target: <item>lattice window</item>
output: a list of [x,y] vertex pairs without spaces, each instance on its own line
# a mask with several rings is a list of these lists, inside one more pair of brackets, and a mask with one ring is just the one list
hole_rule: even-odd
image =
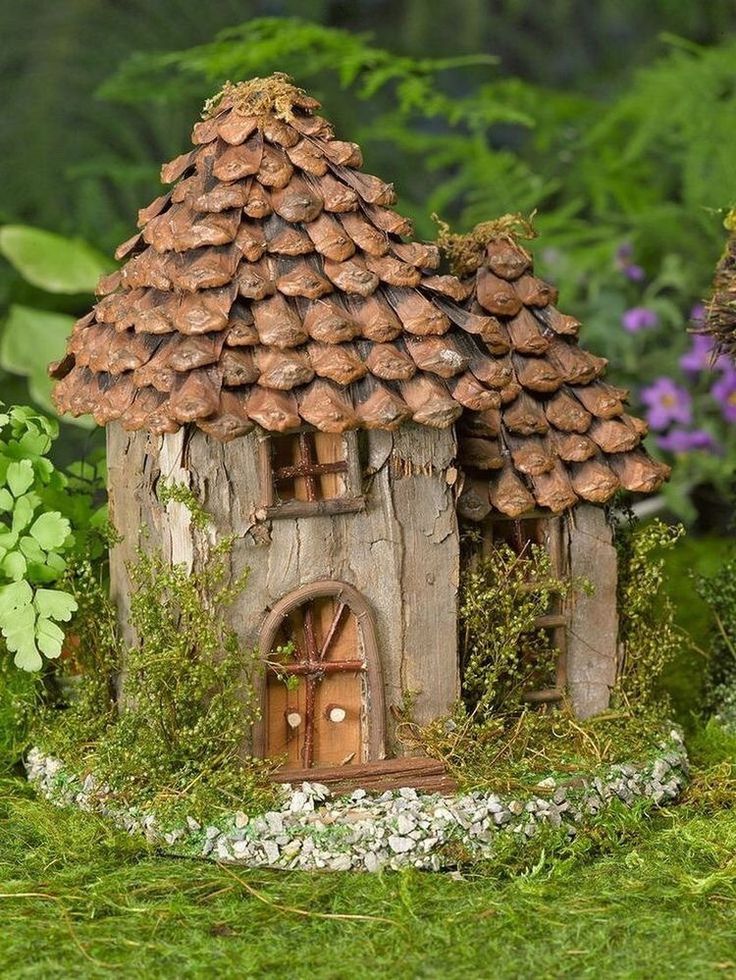
[[299,432],[269,437],[262,445],[262,474],[264,501],[270,516],[307,516],[311,514],[338,513],[359,509],[364,505],[360,491],[360,466],[357,456],[355,433],[335,434],[309,430]]
[[[533,517],[517,520],[494,517],[483,522],[482,550],[487,553],[494,545],[507,544],[520,558],[529,553],[532,545],[542,546],[550,556],[552,576],[565,582],[570,574],[566,551],[563,545],[563,518]],[[555,703],[562,699],[566,682],[567,631],[569,626],[569,611],[562,597],[553,597],[546,612],[535,621],[535,629],[543,630],[548,634],[552,646],[558,653],[555,674],[545,686],[527,692],[524,699],[531,703]]]

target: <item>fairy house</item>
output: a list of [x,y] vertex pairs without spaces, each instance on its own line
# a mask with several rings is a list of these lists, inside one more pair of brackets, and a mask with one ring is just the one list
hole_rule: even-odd
[[[480,550],[501,539],[521,550],[530,539],[548,547],[559,575],[585,575],[597,590],[543,617],[560,651],[558,674],[545,689],[527,692],[530,701],[558,702],[566,689],[581,716],[606,708],[617,662],[616,559],[602,505],[619,489],[647,493],[659,487],[667,472],[640,447],[645,425],[625,412],[625,392],[601,380],[607,363],[577,346],[578,321],[555,308],[556,290],[534,276],[530,257],[501,222],[481,230],[460,277],[441,272],[437,246],[412,240],[410,222],[393,210],[394,187],[362,171],[361,150],[335,137],[314,101],[281,75],[225,88],[193,130],[193,148],[162,168],[162,180],[171,188],[139,213],[139,231],[116,252],[122,268],[100,281],[100,301],[74,328],[64,360],[52,368],[59,411],[91,415],[107,429],[111,518],[123,538],[111,551],[112,586],[127,639],[130,584],[126,571],[145,525],[150,546],[192,569],[206,562],[215,536],[234,535],[233,573],[250,568],[249,584],[230,614],[243,642],[261,649],[263,718],[252,738],[255,753],[287,757],[290,769],[372,763],[405,752],[396,736],[396,707],[409,695],[420,723],[445,714],[459,695],[458,586],[463,526],[473,525]],[[211,527],[199,531],[184,503],[159,501],[160,481],[185,483],[212,517]]]

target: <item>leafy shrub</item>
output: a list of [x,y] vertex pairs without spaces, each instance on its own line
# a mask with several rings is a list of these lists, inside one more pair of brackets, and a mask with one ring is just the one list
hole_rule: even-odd
[[675,655],[683,640],[675,625],[675,607],[663,590],[664,578],[664,563],[663,550],[673,548],[684,532],[682,525],[669,526],[657,519],[640,525],[633,521],[617,526],[616,543],[619,558],[617,595],[619,618],[619,640],[622,657],[615,697],[633,711],[645,710],[657,700],[659,680],[665,667]]
[[464,697],[469,710],[481,720],[496,714],[510,713],[522,706],[522,695],[554,666],[557,654],[546,631],[535,626],[536,620],[547,613],[553,598],[563,599],[584,584],[561,581],[552,574],[550,557],[544,548],[533,545],[519,557],[506,545],[499,545],[467,571],[462,579],[459,610],[461,629],[461,664]]
[[251,676],[257,664],[256,652],[244,653],[234,631],[224,624],[222,613],[244,587],[248,575],[226,585],[226,561],[231,543],[226,540],[217,547],[204,569],[190,573],[183,566],[172,566],[161,557],[141,552],[129,571],[134,588],[130,620],[140,642],[125,653],[124,707],[116,721],[106,728],[88,760],[95,770],[129,801],[157,801],[159,808],[185,799],[188,813],[230,798],[240,803],[264,793],[261,775],[270,767],[266,761],[245,759],[243,753],[245,740],[259,711]]

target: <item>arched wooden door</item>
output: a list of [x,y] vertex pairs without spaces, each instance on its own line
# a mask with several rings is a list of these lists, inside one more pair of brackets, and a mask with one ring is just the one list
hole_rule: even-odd
[[383,756],[384,724],[383,692],[374,625],[368,605],[355,589],[341,582],[323,581],[303,587],[279,602],[268,617],[262,632],[261,649],[266,665],[263,699],[263,751],[266,757],[286,756],[288,769],[307,769],[315,767],[336,767],[379,759]]

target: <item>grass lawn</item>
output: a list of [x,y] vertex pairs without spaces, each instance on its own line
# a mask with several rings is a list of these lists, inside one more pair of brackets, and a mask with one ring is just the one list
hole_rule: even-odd
[[[0,780],[0,976],[4,978],[133,977],[157,978],[234,977],[344,978],[351,975],[399,978],[634,977],[736,977],[736,741],[711,728],[692,737],[696,779],[683,804],[644,819],[625,812],[611,814],[590,833],[552,856],[538,843],[520,867],[511,857],[458,878],[420,873],[317,874],[235,870],[203,862],[158,857],[139,842],[117,832],[97,817],[59,810],[35,797],[21,778]],[[679,556],[670,587],[682,610],[681,624],[703,638],[704,613],[683,581],[682,571],[694,565],[707,570],[715,551],[703,547]],[[680,716],[685,721],[698,677],[698,654],[684,653],[669,681]]]

